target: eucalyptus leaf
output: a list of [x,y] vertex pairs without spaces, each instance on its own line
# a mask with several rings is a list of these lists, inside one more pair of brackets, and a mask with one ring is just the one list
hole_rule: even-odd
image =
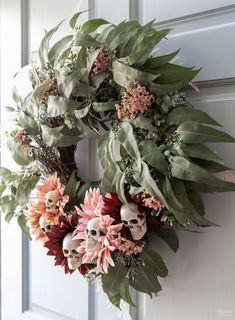
[[174,229],[170,228],[161,227],[156,231],[159,237],[161,237],[174,252],[177,252],[179,247],[179,241],[176,233]]
[[175,217],[180,224],[185,225],[187,224],[189,216],[189,207],[187,195],[185,190],[181,181],[177,181],[178,190],[173,186],[173,182],[171,181],[166,177],[164,187],[164,196],[166,200],[167,204],[167,206],[170,211]]
[[217,154],[212,151],[206,146],[202,144],[185,144],[181,143],[179,149],[180,149],[179,154],[180,155],[182,155],[193,158],[197,158],[211,161],[220,162],[221,160],[221,159]]
[[173,109],[165,121],[169,124],[174,124],[179,125],[185,122],[190,121],[208,124],[216,126],[221,126],[219,123],[212,118],[205,112],[191,108],[183,106]]
[[40,61],[43,67],[46,67],[47,63],[49,63],[48,53],[49,49],[49,43],[52,37],[57,31],[63,22],[62,20],[56,27],[55,27],[46,33],[40,45],[39,50],[39,55]]
[[88,33],[91,33],[95,31],[101,26],[106,24],[110,24],[109,22],[103,19],[99,18],[95,19],[93,19],[86,22],[82,25],[81,30]]
[[157,68],[163,65],[164,65],[169,62],[175,57],[176,57],[180,50],[178,50],[172,53],[160,56],[152,57],[146,60],[145,64],[143,66],[144,69],[152,70]]
[[60,55],[68,49],[70,48],[71,42],[73,38],[73,36],[71,35],[64,37],[54,44],[52,48],[49,51],[48,55],[48,59],[53,65],[57,59],[58,59]]
[[131,124],[128,122],[122,122],[121,126],[118,131],[117,136],[118,141],[122,144],[131,157],[136,161],[136,165],[139,173],[141,170],[141,156],[138,147],[136,139],[133,132],[133,128]]
[[140,71],[132,67],[126,65],[118,61],[114,61],[112,65],[113,75],[114,81],[118,84],[123,87],[127,85],[128,81],[139,81],[140,78],[143,84],[147,84],[151,82],[158,77],[156,76],[158,75],[153,75],[153,74],[142,71]]
[[77,22],[77,21],[81,14],[82,14],[88,11],[89,10],[85,10],[85,11],[78,12],[74,14],[70,20],[70,27],[73,29],[75,29]]
[[68,99],[64,97],[56,96],[49,96],[48,102],[47,105],[47,113],[49,117],[57,117],[57,116],[65,114],[67,112],[71,113],[75,110],[80,109],[82,108],[82,104],[83,103]]
[[235,142],[235,138],[226,133],[213,128],[208,126],[205,126],[197,122],[189,121],[188,121],[181,124],[176,131],[179,137],[180,141],[184,142],[185,143],[193,143],[212,142]]
[[108,271],[108,273],[102,275],[102,284],[104,292],[109,296],[114,296],[120,293],[120,285],[123,280],[126,276],[128,271],[126,267],[122,264],[120,263],[116,263],[114,267],[109,266]]
[[122,299],[130,305],[134,307],[136,307],[136,306],[133,302],[130,294],[129,285],[130,287],[129,282],[130,281],[126,278],[124,278],[121,283],[120,286],[120,295]]
[[159,149],[156,144],[153,140],[145,140],[143,141],[142,141],[138,144],[142,159],[150,165],[157,169],[157,170],[163,174],[166,174],[168,170],[168,163],[164,156]]
[[115,101],[99,102],[93,102],[92,104],[92,108],[97,112],[104,112],[108,111],[115,110],[115,104],[117,104],[120,102],[117,100],[113,100]]
[[223,188],[227,188],[227,190],[235,190],[235,184],[228,182],[223,181],[219,179],[204,169],[196,165],[190,161],[182,157],[181,157],[175,156],[177,157],[173,157],[170,159],[171,165],[171,171],[173,176],[179,179],[196,182],[210,186],[220,186],[222,190]]
[[139,175],[137,171],[135,171],[133,176],[136,182],[142,187],[150,194],[156,199],[161,202],[161,203],[166,204],[166,201],[161,191],[156,183],[152,177],[150,173],[148,165],[143,161],[142,162],[142,170],[140,174]]
[[149,249],[145,249],[145,251],[144,249],[140,255],[140,259],[141,258],[143,262],[144,260],[144,264],[150,267],[156,272],[156,274],[160,276],[161,277],[166,277],[168,273],[167,267],[166,266],[161,257],[158,253],[153,250]]

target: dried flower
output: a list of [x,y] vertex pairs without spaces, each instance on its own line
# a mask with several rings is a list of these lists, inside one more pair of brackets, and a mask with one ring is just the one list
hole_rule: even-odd
[[98,73],[107,71],[110,69],[112,60],[112,56],[108,50],[107,49],[103,49],[103,50],[99,52],[93,65],[91,72],[92,75],[98,74]]
[[145,86],[143,86],[138,82],[133,84],[129,81],[126,87],[122,98],[120,104],[115,105],[118,117],[118,119],[122,119],[126,117],[132,120],[134,120],[137,116],[139,112],[143,114],[149,109],[152,104],[154,100],[153,95],[149,92]]
[[57,94],[57,89],[58,85],[57,84],[57,80],[55,79],[47,79],[46,81],[45,79],[45,84],[49,84],[49,88],[48,89],[43,96],[42,99],[43,102],[47,102],[50,95],[51,96],[56,96]]
[[14,138],[15,142],[19,143],[20,144],[22,148],[27,149],[28,149],[29,146],[28,135],[27,131],[23,128],[19,130],[16,134]]

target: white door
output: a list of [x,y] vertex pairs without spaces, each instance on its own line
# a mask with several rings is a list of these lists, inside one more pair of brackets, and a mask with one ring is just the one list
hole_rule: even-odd
[[[169,39],[162,42],[162,52],[182,48],[180,56],[176,61],[191,66],[205,66],[198,78],[201,83],[201,96],[195,95],[190,98],[221,122],[229,133],[235,136],[234,121],[235,111],[235,47],[234,43],[235,27],[235,0],[229,0],[104,0],[82,1],[82,8],[90,8],[88,15],[92,17],[101,17],[114,22],[129,19],[138,18],[142,24],[156,18],[160,27],[169,27],[174,29]],[[159,240],[155,241],[156,246],[164,258],[169,268],[169,277],[162,282],[163,291],[153,301],[141,294],[137,297],[139,308],[133,315],[133,320],[204,320],[235,319],[235,280],[234,273],[235,265],[234,250],[235,198],[231,193],[221,195],[208,195],[204,197],[207,206],[208,216],[222,226],[217,228],[207,229],[205,233],[199,235],[185,232],[180,234],[180,251],[176,254],[171,253]],[[99,288],[89,287],[79,275],[65,276],[62,269],[53,267],[53,262],[37,244],[28,244],[15,225],[6,226],[3,221],[2,233],[2,320],[32,320],[36,319],[47,320],[115,320],[120,318],[120,314],[109,307]],[[30,7],[27,0],[1,0],[1,39],[3,44],[1,48],[1,105],[9,104],[10,79],[20,66],[26,62],[28,53],[36,50],[44,29],[48,29],[62,19],[71,15],[78,6],[78,0],[30,0]],[[235,167],[235,147],[230,144],[216,147],[226,159],[229,166]],[[3,164],[9,161],[8,156],[3,152]],[[125,314],[122,318],[127,319]],[[4,113],[2,117],[4,123]]]

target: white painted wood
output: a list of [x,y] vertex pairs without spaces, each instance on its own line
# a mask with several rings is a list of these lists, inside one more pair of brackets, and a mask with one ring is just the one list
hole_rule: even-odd
[[208,11],[215,10],[222,7],[228,7],[235,4],[234,0],[200,0],[196,1],[178,0],[171,1],[173,0],[139,0],[139,10],[143,20],[149,20],[156,19],[159,23],[164,21],[178,18],[196,14]]

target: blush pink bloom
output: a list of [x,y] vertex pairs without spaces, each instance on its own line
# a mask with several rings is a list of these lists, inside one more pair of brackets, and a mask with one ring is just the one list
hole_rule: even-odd
[[103,50],[99,52],[93,65],[91,73],[93,75],[98,74],[98,73],[107,71],[110,69],[112,60],[112,56],[108,50],[107,49],[103,49]]
[[[108,215],[102,215],[101,211],[103,203],[103,198],[101,194],[99,189],[91,189],[85,194],[84,204],[81,205],[81,209],[77,208],[75,209],[80,217],[78,226],[73,234],[73,239],[83,239],[83,240],[78,249],[79,252],[83,254],[83,263],[97,263],[97,272],[107,273],[109,265],[115,266],[111,254],[112,251],[116,250],[116,247],[112,243],[112,238],[117,237],[122,228],[123,224],[113,224],[116,221]],[[86,231],[88,222],[93,218],[97,218],[98,216],[100,219],[100,228],[102,231],[102,235],[98,238],[97,248],[95,252],[86,252]]]
[[64,195],[64,191],[65,187],[57,176],[57,172],[49,176],[48,178],[44,179],[43,183],[41,183],[37,184],[35,188],[37,192],[37,198],[40,200],[45,202],[46,198],[46,194],[51,191],[57,195],[59,199],[58,204],[58,206],[60,210],[56,209],[52,209],[52,213],[56,214],[60,211],[63,211],[63,209],[66,204],[69,200],[69,196],[68,195]]
[[137,117],[139,113],[143,114],[149,109],[152,104],[154,100],[153,94],[152,96],[145,86],[143,86],[138,82],[133,84],[130,80],[126,87],[120,103],[115,105],[117,113],[118,119],[128,118],[132,120],[133,120]]

